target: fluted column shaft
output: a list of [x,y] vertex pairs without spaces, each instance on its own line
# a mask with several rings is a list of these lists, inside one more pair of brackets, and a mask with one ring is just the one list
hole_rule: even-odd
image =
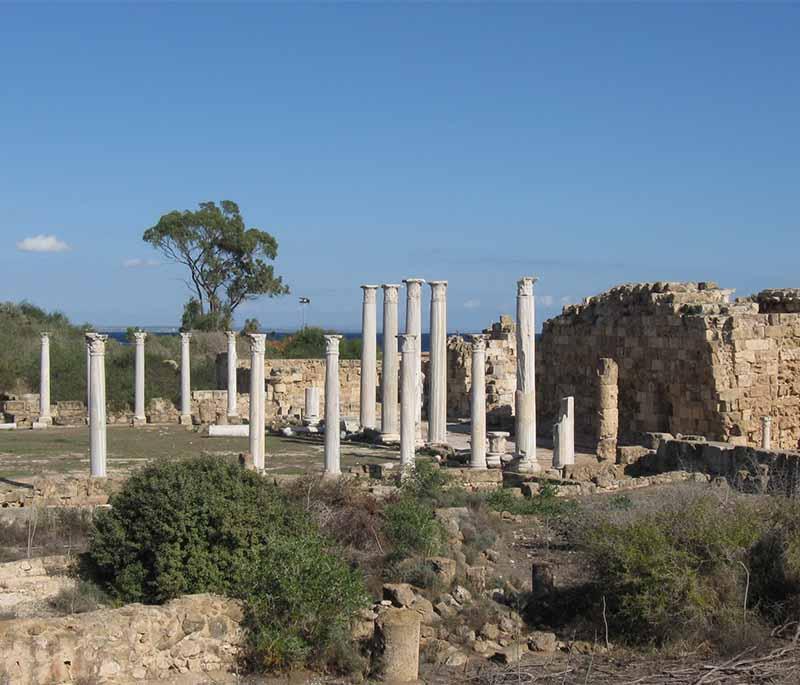
[[470,467],[474,469],[487,469],[486,448],[486,402],[485,379],[485,336],[474,336],[472,346],[472,382],[470,395],[471,399],[471,456]]
[[249,424],[249,449],[253,461],[253,465],[256,470],[262,471],[265,466],[265,372],[264,365],[265,343],[265,334],[249,333],[251,357]]
[[422,423],[421,418],[423,383],[421,365],[422,339],[421,326],[421,302],[422,286],[425,282],[424,279],[411,278],[403,281],[406,286],[407,292],[405,334],[416,336],[416,362],[415,385],[416,389],[415,412],[415,434],[418,441],[422,439],[421,427]]
[[418,338],[414,334],[399,335],[401,355],[400,390],[401,409],[400,414],[400,459],[402,468],[413,467],[415,460],[416,432],[417,386],[416,379],[418,348]]
[[525,277],[517,282],[517,319],[516,332],[517,354],[517,386],[515,394],[516,452],[516,467],[521,471],[540,471],[536,453],[536,405],[535,382],[535,308],[533,288],[537,278]]
[[190,356],[190,346],[191,332],[181,332],[181,402],[180,423],[186,425],[191,425],[192,421],[191,414],[191,379]]
[[340,431],[339,370],[339,353],[340,335],[326,335],[325,415],[324,476],[337,476],[341,473],[340,462]]
[[383,441],[394,441],[399,440],[398,383],[399,364],[398,355],[398,294],[400,285],[385,283],[382,287],[384,292],[383,310],[382,369],[381,392],[381,435]]
[[445,444],[447,440],[447,360],[446,303],[447,281],[430,281],[431,290],[430,333],[431,348],[430,353],[430,389],[428,411],[428,418],[429,424],[428,439],[431,444]]
[[363,294],[362,317],[362,345],[360,391],[360,424],[362,429],[375,429],[376,425],[377,345],[376,300],[377,285],[362,285]]
[[107,458],[106,439],[106,392],[105,369],[105,349],[107,336],[96,334],[86,334],[86,341],[90,357],[90,374],[91,396],[89,411],[90,439],[90,476],[95,477],[105,477],[107,473],[106,462]]
[[39,424],[52,424],[50,401],[50,334],[46,332],[41,332],[40,380],[40,401]]
[[133,420],[134,424],[141,424],[146,423],[145,406],[145,341],[147,333],[143,331],[134,331],[135,349],[135,381],[134,404],[134,415]]
[[230,417],[238,417],[238,412],[237,368],[238,364],[236,341],[236,333],[233,331],[227,331],[227,415]]

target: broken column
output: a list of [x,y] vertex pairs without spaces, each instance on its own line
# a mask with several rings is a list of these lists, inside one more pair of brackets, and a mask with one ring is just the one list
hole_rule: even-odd
[[320,395],[319,388],[312,386],[305,389],[304,396],[304,415],[303,419],[306,426],[310,428],[317,426],[320,418],[319,413]]
[[400,456],[401,468],[413,468],[415,460],[416,432],[416,401],[417,393],[416,378],[417,336],[409,334],[398,335],[400,343],[401,359],[400,398],[401,402],[400,423]]
[[229,419],[234,418],[238,418],[238,399],[237,376],[238,357],[237,357],[236,334],[234,331],[227,331],[227,415]]
[[144,346],[147,333],[143,331],[139,330],[134,332],[135,348],[135,377],[134,408],[133,425],[137,426],[146,424],[145,406],[145,350]]
[[559,415],[557,420],[553,428],[554,446],[553,453],[553,467],[559,469],[575,463],[574,446],[574,397],[566,397],[561,399]]
[[398,327],[398,293],[400,285],[385,283],[382,287],[384,292],[383,311],[382,368],[381,393],[381,442],[399,442],[398,387],[398,343],[397,339]]
[[378,657],[380,661],[380,669],[383,680],[389,683],[417,683],[419,675],[419,650],[421,627],[421,614],[413,609],[390,607],[381,612],[375,623],[376,631],[375,637]]
[[447,410],[447,354],[446,303],[447,281],[429,281],[431,288],[430,330],[430,389],[428,411],[428,439],[430,444],[447,444],[447,428],[446,424]]
[[249,449],[254,469],[263,471],[265,464],[265,374],[264,366],[265,344],[266,334],[250,333],[251,364],[249,410]]
[[600,358],[597,368],[598,384],[598,442],[596,452],[598,459],[602,461],[616,461],[618,425],[618,365],[612,358]]
[[340,475],[340,417],[339,394],[339,353],[340,335],[326,335],[325,414],[324,470],[324,476],[331,477],[336,477]]
[[192,425],[191,408],[190,353],[190,346],[191,332],[181,332],[181,410],[179,419],[180,425]]
[[517,385],[515,395],[516,452],[512,468],[520,472],[536,472],[541,470],[536,453],[536,407],[535,384],[535,316],[534,285],[538,279],[531,277],[524,277],[518,281],[516,341],[517,345]]
[[762,432],[761,449],[766,450],[771,450],[771,432],[772,418],[769,416],[763,416],[761,419]]
[[489,450],[486,457],[487,468],[502,468],[503,460],[507,453],[507,439],[511,433],[504,431],[491,431],[487,433],[489,445]]
[[415,415],[415,431],[416,439],[421,443],[422,438],[421,427],[421,417],[423,382],[421,366],[421,298],[422,286],[425,282],[424,279],[412,278],[403,281],[407,289],[406,316],[405,334],[416,336],[416,367],[415,382],[416,386]]
[[362,315],[362,341],[361,364],[360,393],[360,426],[362,430],[367,429],[374,430],[376,426],[376,395],[377,375],[376,366],[377,362],[376,297],[377,285],[362,285],[363,294]]
[[108,336],[92,333],[86,334],[85,338],[90,357],[90,394],[91,398],[89,410],[90,442],[90,476],[95,477],[106,477],[106,430],[106,393],[105,370],[105,345]]
[[50,400],[50,341],[48,332],[41,332],[41,339],[40,370],[40,409],[38,423],[41,426],[51,425],[52,423]]
[[471,400],[471,456],[470,467],[474,469],[487,469],[486,442],[486,400],[485,377],[485,349],[486,341],[485,336],[475,335],[472,341],[472,381],[470,394]]

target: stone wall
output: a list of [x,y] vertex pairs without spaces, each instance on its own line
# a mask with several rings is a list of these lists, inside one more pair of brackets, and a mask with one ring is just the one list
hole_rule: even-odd
[[59,618],[37,618],[0,621],[0,681],[23,685],[40,685],[44,683],[78,683],[82,682],[123,683],[145,680],[159,681],[183,673],[198,673],[223,670],[232,666],[237,658],[242,638],[241,628],[242,612],[237,602],[212,595],[191,595],[171,601],[162,606],[129,605],[118,609],[107,609]]
[[[39,416],[39,393],[34,393],[19,395],[8,395],[6,399],[0,399],[0,421],[16,422],[19,427],[30,427]],[[58,401],[51,406],[51,416],[55,425],[72,426],[85,424],[86,408],[82,401]]]
[[44,507],[90,507],[107,504],[109,496],[120,489],[124,479],[118,478],[94,478],[85,477],[36,478],[29,482],[19,482],[8,479],[0,482],[0,509],[4,509],[37,506]]

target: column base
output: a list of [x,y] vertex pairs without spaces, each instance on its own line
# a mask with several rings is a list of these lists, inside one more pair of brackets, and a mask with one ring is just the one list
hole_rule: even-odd
[[191,415],[180,415],[179,420],[179,424],[182,425],[187,426],[191,426],[192,424],[192,419]]
[[394,444],[400,442],[400,435],[396,433],[381,433],[379,440],[380,444]]
[[53,422],[52,417],[48,416],[40,416],[37,422],[36,423],[40,424],[40,427],[49,426],[53,424]]
[[32,422],[32,429],[36,430],[45,429],[52,426],[52,422],[44,422],[40,420]]
[[537,473],[542,471],[542,467],[537,460],[531,457],[520,455],[514,455],[506,467],[510,471],[518,473]]
[[322,475],[322,480],[335,480],[339,479],[342,475],[341,471],[335,472],[325,471]]
[[498,469],[502,467],[501,453],[487,453],[486,458],[487,468],[494,469]]
[[146,417],[140,417],[134,416],[132,419],[132,426],[137,427],[143,426],[147,424],[147,420]]

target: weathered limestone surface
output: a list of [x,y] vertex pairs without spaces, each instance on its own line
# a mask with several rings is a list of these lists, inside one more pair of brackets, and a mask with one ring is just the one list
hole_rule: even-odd
[[120,684],[144,680],[162,680],[179,673],[199,673],[232,667],[238,656],[243,635],[240,626],[242,611],[238,602],[212,595],[192,595],[173,600],[162,606],[129,605],[118,609],[107,609],[60,618],[0,620],[0,671],[17,685],[40,685],[44,683],[97,682]]
[[419,673],[419,653],[421,622],[421,614],[414,609],[389,607],[381,613],[376,621],[376,640],[379,652],[381,653],[382,679],[390,683],[417,683]]
[[598,384],[598,423],[597,447],[596,452],[599,459],[605,461],[615,461],[616,457],[619,426],[618,397],[618,381],[619,373],[618,364],[611,358],[601,358],[598,362],[597,368]]

